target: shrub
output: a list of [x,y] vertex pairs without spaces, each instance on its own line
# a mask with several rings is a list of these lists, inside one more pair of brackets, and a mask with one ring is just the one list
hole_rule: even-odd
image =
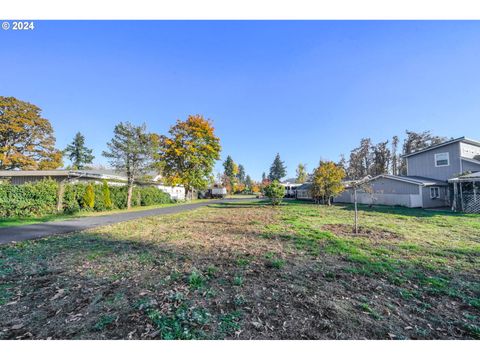
[[57,212],[56,211],[58,184],[55,180],[48,179],[33,183],[27,183],[23,185],[0,184],[0,217],[25,217],[40,216]]
[[273,182],[268,185],[264,188],[264,193],[270,200],[273,206],[280,204],[285,194],[285,188],[276,180],[273,181]]
[[[56,213],[59,184],[55,180],[48,179],[33,183],[28,183],[21,185],[14,185],[6,183],[0,184],[0,217],[27,217],[42,216]],[[63,194],[63,212],[72,214],[83,209],[88,210],[103,211],[113,209],[126,209],[128,186],[110,186],[104,180],[103,184],[66,183]],[[169,195],[155,187],[137,187],[133,188],[132,206],[145,206],[172,202]]]
[[[112,186],[110,189],[111,200],[114,208],[119,209],[127,209],[127,204],[128,186]],[[141,195],[138,189],[134,187],[132,197],[132,201],[131,203],[132,207],[139,206],[141,205]]]
[[111,209],[112,207],[112,203],[110,194],[110,190],[108,185],[106,181],[104,180],[102,185],[102,189],[104,202],[106,209]]
[[63,209],[65,213],[73,213],[77,212],[82,208],[83,204],[83,199],[85,194],[86,188],[86,184],[77,183],[79,184],[66,184],[65,188],[63,200]]
[[148,206],[158,204],[170,203],[171,201],[170,196],[166,193],[155,187],[151,186],[147,187],[143,187],[139,188],[140,196],[141,206]]
[[88,184],[84,195],[83,198],[83,208],[86,209],[93,209],[95,204],[95,193],[93,184],[89,183],[91,184]]
[[125,186],[112,186],[110,190],[111,199],[113,207],[114,208],[119,209],[123,209],[127,207],[127,187]]

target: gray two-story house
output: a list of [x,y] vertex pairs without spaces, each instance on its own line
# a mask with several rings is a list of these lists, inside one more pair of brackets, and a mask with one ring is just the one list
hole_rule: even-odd
[[[463,137],[437,144],[404,156],[407,166],[407,176],[380,175],[369,180],[366,188],[357,191],[357,198],[360,203],[372,204],[399,205],[410,207],[417,207],[428,208],[450,206],[454,195],[453,186],[449,181],[464,173],[474,173],[480,171],[480,142]],[[353,191],[347,187],[345,191],[333,200],[339,202],[353,202]],[[473,187],[475,191],[476,186],[474,182]]]

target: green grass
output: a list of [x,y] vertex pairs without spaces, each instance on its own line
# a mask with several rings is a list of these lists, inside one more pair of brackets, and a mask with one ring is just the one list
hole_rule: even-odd
[[[176,203],[160,204],[148,206],[142,206],[134,207],[129,210],[125,209],[97,212],[92,212],[82,211],[77,213],[71,214],[52,214],[39,217],[19,218],[6,218],[0,219],[0,227],[12,227],[26,225],[49,222],[54,221],[60,221],[84,217],[89,217],[109,215],[124,213],[129,212],[134,212],[154,209],[159,208],[175,206],[186,204],[185,202],[180,202]],[[191,202],[204,202],[209,200],[200,199],[198,200],[194,200]]]
[[[363,233],[357,236],[352,235],[353,214],[351,206],[338,205],[329,207],[291,201],[274,208],[265,202],[245,202],[220,203],[180,214],[149,217],[81,232],[12,244],[0,247],[0,339],[12,339],[29,332],[36,338],[130,338],[140,339],[309,338],[361,338],[384,339],[395,329],[398,338],[478,338],[480,334],[480,284],[478,271],[480,263],[480,215],[467,215],[390,207],[360,207],[359,218]],[[25,326],[16,333],[10,326],[21,318]]]

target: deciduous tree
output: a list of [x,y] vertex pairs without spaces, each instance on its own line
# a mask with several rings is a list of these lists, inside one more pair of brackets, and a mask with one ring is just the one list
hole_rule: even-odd
[[296,182],[298,183],[302,183],[306,182],[307,178],[307,177],[306,165],[302,163],[299,164],[298,165],[296,171]]
[[221,151],[220,140],[215,134],[214,128],[210,120],[200,115],[191,115],[184,121],[178,120],[176,124],[169,129],[169,136],[160,136],[159,140],[157,160],[157,165],[167,182],[171,184],[180,184],[184,186],[187,196],[191,193],[192,189],[203,189],[207,187],[208,183],[212,181],[212,172],[216,160],[219,160]]
[[55,138],[53,134],[53,129],[49,121],[41,116],[41,109],[34,105],[17,99],[13,97],[6,97],[0,96],[0,170],[11,170],[20,169],[24,170],[51,169],[55,169],[62,166],[62,152],[55,148]]
[[344,188],[342,181],[345,177],[345,173],[343,169],[339,167],[333,162],[329,161],[325,162],[321,161],[319,166],[314,171],[311,192],[314,199],[318,202],[322,199],[324,203],[331,205],[331,199],[342,192]]

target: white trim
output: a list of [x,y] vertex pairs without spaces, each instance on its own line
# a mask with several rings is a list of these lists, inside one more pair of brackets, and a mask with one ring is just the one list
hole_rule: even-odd
[[[445,167],[450,166],[450,161],[449,152],[444,152],[440,153],[435,153],[434,155],[435,167]],[[442,165],[438,165],[438,162],[437,157],[440,155],[444,155],[446,154],[447,156],[447,164]],[[445,159],[441,159],[440,161],[444,160]]]
[[[437,186],[431,186],[433,187],[429,187],[430,195],[430,199],[436,199],[440,198],[440,188]],[[432,190],[436,190],[437,194],[437,196],[432,196]]]
[[413,179],[405,179],[404,177],[400,177],[393,175],[385,174],[381,174],[383,175],[379,175],[369,180],[369,182],[375,180],[379,178],[384,178],[413,184],[421,186],[425,186],[425,185],[422,181]]
[[480,166],[480,161],[478,160],[469,158],[461,157],[460,159],[464,161],[470,162],[475,164],[479,164]]

